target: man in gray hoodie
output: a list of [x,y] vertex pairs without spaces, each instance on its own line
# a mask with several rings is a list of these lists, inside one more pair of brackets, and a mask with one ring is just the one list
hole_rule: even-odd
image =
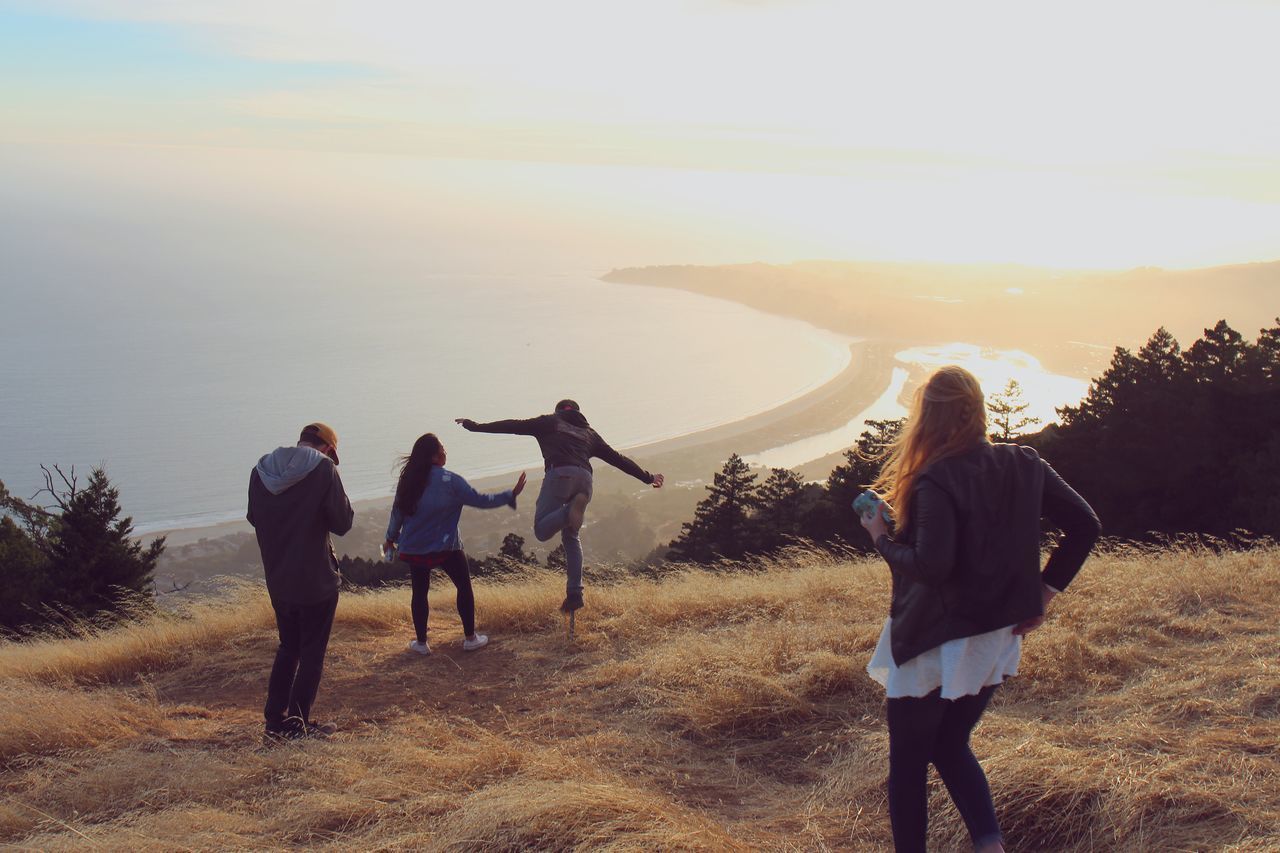
[[272,739],[326,736],[336,731],[336,725],[315,723],[311,716],[337,603],[340,578],[329,534],[344,535],[352,527],[353,511],[338,473],[337,435],[330,426],[317,422],[304,427],[296,447],[281,447],[261,457],[250,476],[247,519],[255,529],[261,553],[268,592],[275,614],[280,641],[269,681],[264,711],[266,736]]

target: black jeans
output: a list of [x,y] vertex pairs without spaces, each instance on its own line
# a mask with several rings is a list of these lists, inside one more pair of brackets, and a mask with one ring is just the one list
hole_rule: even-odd
[[886,700],[890,748],[890,766],[888,784],[889,805],[895,851],[924,851],[927,832],[927,769],[931,762],[936,767],[975,844],[1001,838],[986,776],[969,746],[969,737],[997,687],[991,684],[976,694],[948,700],[940,698],[940,689],[920,698],[893,698]]
[[[457,610],[461,619],[465,636],[470,637],[475,633],[475,604],[467,560],[462,550],[451,551],[440,566],[457,588]],[[429,611],[428,596],[431,569],[424,565],[410,564],[410,572],[412,589],[411,613],[418,642],[426,642]]]
[[310,713],[322,674],[323,665],[338,600],[336,593],[331,599],[313,605],[294,605],[273,601],[279,637],[279,645],[270,676],[264,714],[267,724],[279,723],[287,715],[298,716],[307,721],[311,720]]

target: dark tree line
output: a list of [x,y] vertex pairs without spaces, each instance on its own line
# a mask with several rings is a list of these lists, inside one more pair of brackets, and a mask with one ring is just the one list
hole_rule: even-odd
[[668,559],[704,563],[740,559],[747,555],[769,555],[788,545],[808,541],[867,551],[872,544],[850,509],[853,500],[875,477],[880,467],[876,458],[887,443],[896,437],[903,423],[902,419],[868,422],[869,429],[862,433],[855,446],[844,452],[845,461],[831,472],[824,484],[806,483],[794,471],[772,468],[763,483],[757,483],[758,477],[737,454],[732,455],[707,488],[708,494],[697,506],[693,520],[682,525],[682,534],[669,545]]
[[[1118,347],[1107,370],[1092,383],[1085,401],[1057,410],[1062,422],[1025,437],[1022,430],[1034,424],[1015,382],[988,398],[992,440],[1023,442],[1036,448],[1097,510],[1107,535],[1139,541],[1187,533],[1231,538],[1240,530],[1280,539],[1280,317],[1275,328],[1263,329],[1251,343],[1222,320],[1184,351],[1169,332],[1161,327],[1137,353]],[[853,498],[878,476],[880,451],[899,434],[903,420],[873,421],[824,484],[806,484],[793,472],[773,468],[764,482],[736,454],[725,464],[668,552],[669,559],[706,563],[772,553],[788,543],[801,541],[866,550],[871,545],[850,507]]]
[[132,538],[132,518],[120,516],[119,494],[102,468],[93,468],[86,483],[81,484],[74,471],[64,472],[57,466],[44,470],[46,486],[34,499],[44,497],[46,505],[13,497],[0,482],[0,628],[17,633],[47,624],[129,613],[148,607],[152,601],[154,568],[165,546],[161,537],[146,547]]
[[1252,343],[1222,320],[1184,351],[1167,329],[1159,328],[1137,353],[1117,347],[1107,370],[1092,383],[1085,401],[1058,410],[1063,425],[1046,429],[1029,440],[1096,509],[1108,535],[1144,540],[1154,534],[1197,533],[1225,536],[1239,529],[1280,538],[1280,317],[1275,328],[1263,329]]

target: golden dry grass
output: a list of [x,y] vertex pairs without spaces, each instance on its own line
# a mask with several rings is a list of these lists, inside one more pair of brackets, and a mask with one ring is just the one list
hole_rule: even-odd
[[[562,580],[542,574],[508,585],[477,584],[481,626],[495,641],[481,653],[463,654],[450,589],[433,592],[433,657],[408,656],[407,591],[343,596],[317,711],[343,728],[331,741],[262,748],[260,708],[273,649],[273,623],[261,591],[247,587],[230,599],[105,633],[0,646],[0,843],[24,849],[285,848],[476,850],[557,849],[885,849],[889,840],[883,785],[887,749],[880,689],[862,672],[887,608],[886,573],[875,563],[798,552],[750,574],[681,573],[659,583],[634,579],[589,587],[576,644],[566,640],[556,611]],[[1028,639],[1021,675],[1002,689],[974,737],[1012,850],[1280,850],[1280,548],[1241,553],[1117,551],[1092,559],[1045,626]],[[934,784],[931,839],[936,849],[967,849],[964,830],[940,785]]]

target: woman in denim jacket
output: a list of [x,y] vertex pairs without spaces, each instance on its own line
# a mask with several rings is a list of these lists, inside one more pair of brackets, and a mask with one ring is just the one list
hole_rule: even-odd
[[505,505],[513,509],[527,479],[523,471],[512,489],[494,494],[480,494],[460,476],[444,468],[446,454],[444,446],[434,434],[428,432],[417,439],[409,456],[403,459],[384,547],[388,551],[398,548],[400,560],[409,564],[412,584],[411,613],[417,638],[408,645],[410,651],[425,655],[431,652],[427,639],[429,577],[432,568],[441,567],[457,589],[457,607],[464,629],[464,650],[473,651],[488,644],[488,636],[475,633],[475,606],[468,564],[457,527],[463,506],[489,509]]

